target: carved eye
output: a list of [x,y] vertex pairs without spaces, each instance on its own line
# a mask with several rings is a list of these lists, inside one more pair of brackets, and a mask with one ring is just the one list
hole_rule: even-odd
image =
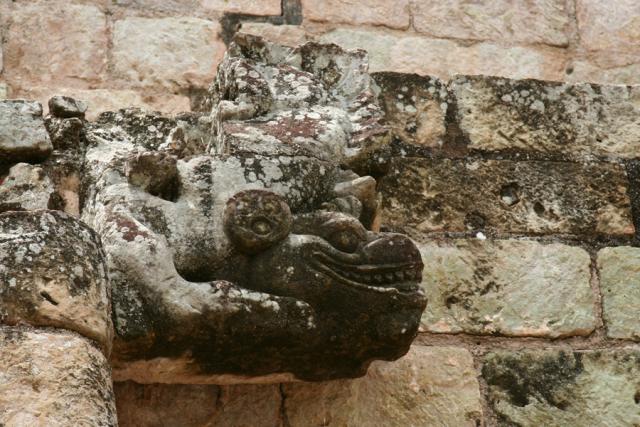
[[241,253],[254,254],[262,251],[282,240],[289,234],[291,228],[292,216],[287,203],[282,197],[274,193],[262,190],[246,190],[238,193],[228,200],[224,215],[224,231],[231,242]]
[[353,230],[343,230],[335,232],[328,237],[328,240],[335,248],[347,253],[353,253],[357,250],[359,245],[362,240],[361,236]]
[[272,227],[270,223],[267,221],[263,219],[259,218],[259,219],[254,220],[251,225],[251,229],[257,234],[262,235],[267,235],[272,231]]

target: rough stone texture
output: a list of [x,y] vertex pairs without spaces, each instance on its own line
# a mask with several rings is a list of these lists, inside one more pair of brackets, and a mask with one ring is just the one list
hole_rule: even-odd
[[597,0],[577,0],[576,9],[580,41],[581,45],[588,50],[597,50],[640,53],[640,4],[633,0],[620,0],[615,3],[615,7]]
[[45,106],[45,115],[49,114],[47,102],[52,96],[59,95],[68,96],[86,102],[88,109],[85,116],[88,120],[93,121],[102,113],[108,111],[114,111],[125,108],[135,107],[155,111],[160,111],[166,114],[174,114],[190,110],[190,101],[186,96],[167,94],[156,95],[152,94],[147,94],[143,91],[130,90],[96,89],[87,90],[71,88],[39,87],[31,87],[27,89],[17,91],[16,96],[31,99],[36,99]]
[[409,11],[409,0],[401,0],[390,2],[386,0],[371,0],[367,1],[357,0],[326,0],[321,2],[312,0],[302,0],[302,9],[305,20],[335,23],[345,23],[353,25],[377,25],[400,29],[408,29],[410,18]]
[[22,161],[37,161],[45,159],[51,152],[53,147],[44,125],[42,114],[42,107],[40,103],[18,100],[0,101],[0,163],[16,163]]
[[0,178],[0,212],[10,210],[26,210],[47,209],[49,205],[50,199],[55,190],[51,181],[44,171],[42,167],[23,163],[18,163],[10,168],[7,175],[4,177]]
[[551,45],[564,46],[568,44],[568,28],[569,18],[567,4],[565,0],[556,0],[537,2],[522,0],[502,0],[487,2],[471,2],[464,0],[454,0],[445,2],[419,1],[412,3],[413,25],[418,32],[425,33],[435,37],[477,40],[494,40],[524,43],[539,43]]
[[7,84],[3,82],[0,82],[0,100],[5,99],[8,97],[8,91],[9,89]]
[[242,33],[257,36],[273,42],[287,46],[298,46],[313,40],[313,36],[311,35],[301,27],[296,25],[276,25],[265,23],[249,22],[245,22],[239,31]]
[[278,385],[252,385],[232,386],[155,384],[143,385],[132,382],[114,383],[119,425],[121,427],[156,427],[171,426],[194,427],[212,426],[221,427],[226,426],[230,427],[262,425],[267,426],[282,426],[281,407],[281,397]]
[[30,426],[99,426],[108,427],[117,425],[114,397],[112,389],[109,364],[105,356],[86,339],[70,332],[28,328],[0,326],[0,413],[0,424],[7,427]]
[[281,381],[287,379],[321,380],[362,376],[372,359],[394,360],[406,353],[415,336],[426,301],[419,285],[423,265],[417,247],[404,235],[366,230],[377,207],[374,178],[343,169],[367,170],[375,161],[370,151],[385,148],[389,140],[362,51],[347,52],[334,45],[308,44],[294,49],[242,34],[229,49],[208,97],[213,108],[210,116],[193,114],[174,119],[132,110],[102,115],[96,123],[87,126],[84,186],[87,190],[82,218],[98,232],[107,252],[114,293],[114,311],[117,335],[113,360],[117,380],[131,379],[137,382],[216,383]]
[[490,404],[498,415],[499,425],[546,426],[604,426],[619,427],[640,424],[640,407],[638,403],[640,352],[635,348],[630,348],[573,352],[569,350],[519,350],[515,352],[500,351],[488,354],[485,359],[482,374],[489,387]]
[[586,250],[561,244],[545,244],[533,241],[462,239],[451,241],[434,241],[420,245],[425,265],[422,283],[430,303],[422,318],[425,330],[438,333],[498,334],[512,336],[524,336],[557,337],[573,335],[586,335],[593,331],[596,324],[595,311],[595,299],[590,284],[590,258]]
[[482,419],[479,387],[471,355],[466,349],[451,347],[427,347],[414,345],[406,356],[394,363],[374,362],[366,377],[354,380],[344,380],[319,383],[294,383],[279,385],[204,386],[162,385],[141,385],[130,382],[114,384],[120,427],[147,427],[169,425],[180,425],[185,427],[254,425],[303,427],[324,425],[347,426],[380,426],[434,425],[475,427]]
[[495,152],[517,150],[541,157],[567,157],[580,159],[593,156],[605,156],[631,158],[640,156],[637,143],[640,132],[640,87],[606,86],[591,84],[565,84],[530,80],[520,81],[491,77],[475,76],[459,76],[451,84],[451,90],[457,101],[457,115],[462,131],[468,136],[470,149],[486,152]]
[[600,60],[601,53],[599,52],[590,58],[574,60],[569,66],[570,73],[564,78],[568,82],[590,82],[603,84],[612,83],[616,84],[635,85],[640,84],[640,60],[636,54],[634,59],[619,61],[613,64],[603,64]]
[[495,75],[518,79],[527,78],[534,78],[550,80],[562,80],[565,76],[566,53],[563,49],[539,46],[520,46],[504,45],[492,42],[481,42],[470,44],[444,39],[435,39],[417,36],[406,33],[363,29],[339,28],[319,36],[319,41],[335,43],[350,49],[366,49],[370,55],[370,72],[386,71],[412,73],[434,76],[446,80],[457,74],[476,74]]
[[194,18],[163,18],[159,19],[143,18],[128,18],[117,21],[114,26],[113,44],[114,71],[122,79],[137,86],[160,86],[175,89],[189,87],[205,87],[215,76],[215,68],[223,55],[226,46],[217,38],[220,27],[217,22]]
[[235,0],[231,1],[227,0],[201,0],[202,5],[204,8],[231,13],[237,13],[253,15],[281,15],[282,13],[280,0]]
[[381,180],[380,189],[383,199],[383,223],[395,229],[412,228],[422,231],[451,231],[488,230],[502,232],[537,234],[560,233],[583,235],[633,235],[634,231],[627,192],[627,181],[624,169],[616,164],[580,163],[492,160],[464,160],[407,158],[392,160],[389,174]]
[[106,17],[97,7],[90,5],[74,4],[64,1],[15,2],[11,10],[4,48],[5,76],[13,84],[20,87],[27,87],[34,83],[45,85],[55,82],[59,84],[64,83],[78,87],[83,87],[101,81],[106,67],[108,38]]
[[394,136],[409,144],[427,147],[442,147],[445,133],[445,118],[447,111],[448,90],[445,84],[437,78],[397,73],[378,73],[373,76],[375,81],[381,89],[379,97],[385,112],[385,117]]
[[0,214],[0,234],[2,238],[0,245],[0,323],[12,325],[26,323],[36,326],[50,326],[75,331],[98,342],[109,353],[113,334],[111,319],[110,292],[108,284],[105,255],[102,251],[98,238],[94,231],[76,219],[58,211],[43,211],[23,212],[11,211]]
[[466,349],[451,347],[427,347],[414,345],[405,357],[393,363],[375,362],[366,377],[351,381],[339,381],[316,384],[289,384],[284,386],[286,417],[291,426],[327,425],[364,426],[425,426],[432,425],[455,426],[476,426],[482,423],[482,413],[478,383],[471,355]]
[[599,251],[597,260],[600,277],[600,287],[603,298],[603,315],[608,336],[613,338],[640,340],[640,320],[638,316],[638,305],[640,301],[640,249],[632,247],[609,247]]
[[87,107],[88,109],[86,102],[69,97],[57,95],[49,99],[48,103],[49,110],[53,116],[60,118],[70,118],[75,117],[84,118]]

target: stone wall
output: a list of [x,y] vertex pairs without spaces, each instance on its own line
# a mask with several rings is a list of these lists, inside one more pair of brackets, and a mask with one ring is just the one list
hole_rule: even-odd
[[88,0],[0,1],[0,97],[25,97],[46,101],[51,94],[62,93],[89,100],[91,117],[102,111],[132,105],[143,106],[170,113],[198,107],[203,91],[214,76],[216,68],[234,31],[242,23],[245,30],[292,43],[308,40],[334,42],[350,48],[366,48],[370,54],[371,71],[392,71],[435,76],[446,79],[455,74],[479,74],[576,82],[582,81],[633,84],[640,80],[639,4],[631,0],[618,0],[614,8],[599,0],[551,0],[542,2],[516,1],[471,2],[454,0],[444,2],[332,0]]
[[[36,1],[0,2],[0,95],[46,100],[56,92],[88,100],[91,113],[137,104],[169,113],[200,108],[201,97],[236,27],[293,45],[311,39],[367,49],[394,139],[391,151],[383,154],[391,165],[378,178],[383,203],[382,228],[406,232],[420,244],[425,262],[424,286],[430,296],[421,331],[409,355],[395,363],[375,362],[367,377],[351,381],[230,386],[141,385],[129,382],[115,384],[120,426],[208,425],[327,426],[635,425],[640,423],[640,384],[638,380],[640,324],[636,309],[640,304],[640,252],[636,230],[640,223],[640,149],[640,93],[638,87],[555,83],[513,79],[535,78],[555,81],[640,84],[640,6],[631,0],[619,0],[615,7],[597,0],[528,2],[522,1],[467,2],[373,1],[116,0]],[[488,74],[505,78],[457,77],[453,74]]]

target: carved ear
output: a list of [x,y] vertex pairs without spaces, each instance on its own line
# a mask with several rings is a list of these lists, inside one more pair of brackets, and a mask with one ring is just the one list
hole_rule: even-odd
[[235,247],[241,252],[247,254],[259,253],[285,238],[290,233],[292,222],[292,216],[288,205],[284,198],[274,193],[263,190],[246,190],[236,194],[228,200],[224,215],[224,229],[225,233]]

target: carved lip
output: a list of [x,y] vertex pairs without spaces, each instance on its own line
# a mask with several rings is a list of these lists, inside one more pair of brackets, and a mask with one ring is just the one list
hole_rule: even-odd
[[422,277],[423,262],[416,262],[385,264],[364,264],[348,263],[337,261],[330,256],[322,252],[313,252],[313,265],[320,271],[341,282],[355,287],[381,292],[387,292],[391,290],[396,290],[402,292],[415,292],[419,290]]

